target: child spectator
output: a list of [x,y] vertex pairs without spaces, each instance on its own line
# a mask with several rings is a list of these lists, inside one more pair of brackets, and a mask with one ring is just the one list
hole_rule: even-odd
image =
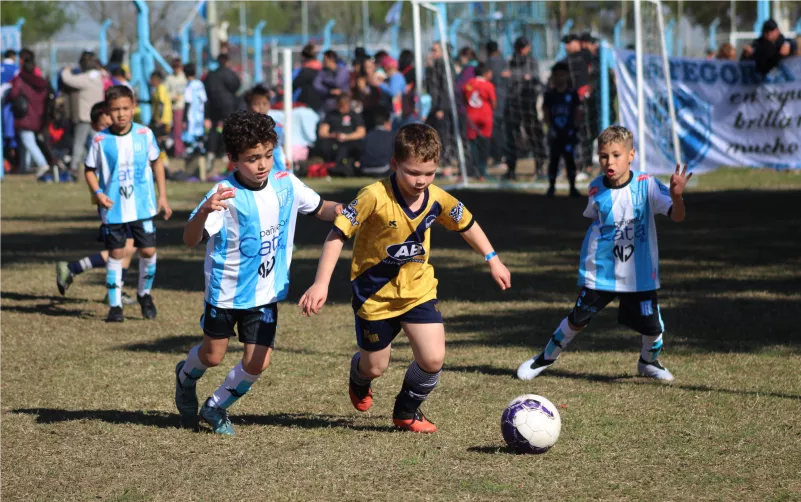
[[550,185],[546,195],[552,197],[555,192],[555,186],[560,158],[564,158],[570,187],[570,195],[574,197],[581,196],[575,187],[576,165],[574,157],[575,147],[578,141],[578,130],[582,123],[582,114],[579,97],[577,91],[569,87],[570,77],[570,69],[566,62],[559,62],[553,66],[551,79],[552,87],[545,93],[543,106],[546,124],[550,127],[548,132],[550,157],[548,176]]
[[486,64],[482,62],[475,66],[475,76],[466,81],[463,88],[463,94],[466,110],[466,135],[470,145],[472,158],[479,175],[479,180],[485,181],[487,173],[487,166],[490,150],[490,146],[493,130],[493,123],[494,111],[497,106],[495,87],[492,82],[492,72]]
[[376,112],[376,120],[381,123],[366,134],[364,144],[364,148],[361,155],[360,163],[359,174],[364,176],[381,177],[389,175],[391,168],[391,160],[393,152],[393,146],[395,134],[392,130],[392,123],[389,112],[386,110],[382,109]]

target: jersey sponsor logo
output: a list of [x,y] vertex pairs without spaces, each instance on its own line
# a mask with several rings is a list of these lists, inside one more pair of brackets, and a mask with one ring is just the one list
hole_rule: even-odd
[[650,177],[646,174],[642,174],[638,176],[637,181],[641,181],[646,180]]
[[148,133],[149,129],[145,127],[143,127],[138,129],[137,130],[137,134],[144,135]]
[[267,238],[259,242],[257,238],[253,237],[246,237],[241,239],[239,247],[240,254],[247,258],[266,257],[284,248],[284,244],[280,241],[280,234],[274,234],[271,238]]
[[411,241],[407,241],[400,244],[395,244],[387,246],[386,250],[388,257],[385,261],[395,264],[403,264],[411,261],[419,263],[424,263],[424,260],[416,259],[416,257],[425,255],[426,251],[422,243]]
[[625,246],[621,245],[616,245],[613,250],[614,256],[622,262],[627,262],[632,256],[634,252],[634,244],[630,244]]
[[119,189],[120,196],[125,197],[123,198],[128,199],[133,195],[134,189],[134,185],[130,185],[126,186],[121,186]]
[[353,207],[353,202],[351,205],[343,209],[341,215],[345,217],[350,222],[352,226],[356,226],[360,224],[357,219],[358,215],[358,211]]
[[358,199],[354,199],[349,205],[351,207],[356,207],[358,203]]
[[289,198],[290,192],[288,188],[276,192],[276,195],[278,199],[280,207],[284,207],[289,202]]
[[258,270],[258,274],[261,278],[266,279],[275,267],[275,257],[274,255],[265,262],[262,262]]
[[98,143],[102,141],[105,137],[105,135],[101,134],[97,134],[99,135],[96,135],[93,141],[93,143]]
[[599,190],[598,187],[592,187],[588,192],[588,196],[592,197],[593,196],[597,194]]
[[280,172],[275,175],[275,179],[280,179],[289,175],[289,173],[284,171]]
[[273,225],[266,229],[262,229],[260,233],[260,237],[263,238],[271,236],[280,230],[280,228],[285,226],[287,222],[286,220],[280,220],[277,225]]
[[449,215],[454,222],[458,224],[462,220],[464,208],[464,205],[459,201],[456,206],[453,207],[449,213]]

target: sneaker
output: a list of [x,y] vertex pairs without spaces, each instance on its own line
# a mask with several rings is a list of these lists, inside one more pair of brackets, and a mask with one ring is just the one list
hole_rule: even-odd
[[110,323],[120,323],[124,321],[123,311],[122,307],[116,306],[118,307],[112,307],[110,308],[105,322]]
[[56,263],[56,276],[57,286],[60,294],[64,296],[69,287],[73,281],[74,275],[69,269],[68,262],[64,261],[60,261]]
[[573,186],[570,190],[570,194],[569,192],[570,197],[581,197],[581,193],[574,187]]
[[121,295],[121,302],[123,306],[136,304],[137,303],[137,299],[132,296],[128,293],[126,292],[122,292]]
[[546,193],[546,196],[550,198],[553,198],[555,195],[555,187],[551,186],[552,187],[549,187]]
[[196,429],[198,424],[198,410],[199,404],[195,385],[185,386],[180,383],[179,375],[186,361],[180,361],[175,368],[176,381],[175,398],[175,404],[181,416],[181,427],[187,428]]
[[204,403],[200,410],[200,417],[210,425],[214,433],[218,434],[231,436],[235,435],[235,431],[229,418],[227,410],[220,407],[213,407],[209,405],[210,399],[207,399]]
[[417,409],[412,417],[408,419],[400,418],[393,416],[393,424],[400,429],[421,433],[433,433],[437,431],[437,427],[425,417],[421,411]]
[[675,379],[668,369],[661,365],[660,361],[647,362],[641,358],[638,360],[638,375],[665,381],[671,381]]
[[521,380],[531,380],[535,378],[547,368],[555,362],[555,360],[551,361],[547,361],[539,355],[528,360],[520,365],[517,371],[517,377]]
[[373,395],[371,387],[367,385],[366,390],[355,385],[351,379],[349,382],[349,393],[350,399],[354,407],[361,412],[365,412],[373,405]]
[[152,296],[150,294],[146,294],[141,296],[137,295],[137,300],[141,307],[142,315],[146,320],[151,320],[156,318],[157,314],[157,310],[153,302]]
[[52,175],[49,172],[39,177],[37,177],[37,181],[44,183],[53,183],[54,179]]

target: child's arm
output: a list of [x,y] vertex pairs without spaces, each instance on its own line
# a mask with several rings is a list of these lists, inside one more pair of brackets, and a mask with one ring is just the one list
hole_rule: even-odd
[[684,190],[687,183],[693,174],[687,172],[688,167],[686,163],[682,171],[680,164],[677,163],[675,173],[671,176],[670,185],[670,195],[672,202],[672,207],[670,213],[671,219],[675,222],[680,222],[685,219],[686,211],[682,196]]
[[465,240],[471,247],[482,255],[490,258],[486,261],[490,267],[490,274],[503,291],[511,287],[511,279],[510,272],[493,250],[493,248],[487,237],[478,224],[474,222],[472,226],[461,234]]
[[112,200],[100,190],[99,182],[93,169],[85,169],[85,179],[92,192],[96,195],[98,203],[107,209],[111,208],[114,204]]
[[324,244],[322,253],[313,285],[304,293],[298,304],[301,308],[303,315],[309,316],[318,313],[326,302],[331,277],[342,250],[344,243],[344,239],[336,231],[330,231]]
[[172,210],[168,204],[166,192],[165,171],[161,158],[160,157],[151,164],[159,194],[158,201],[158,212],[164,211],[164,219],[167,220],[172,216]]
[[338,215],[342,213],[344,206],[344,204],[332,201],[328,201],[324,201],[320,209],[315,215],[318,219],[331,222],[335,220]]
[[184,242],[187,247],[194,247],[203,240],[206,222],[210,214],[216,211],[221,211],[227,208],[224,201],[235,196],[235,188],[219,185],[216,192],[209,196],[198,209],[194,215],[185,226],[183,237]]

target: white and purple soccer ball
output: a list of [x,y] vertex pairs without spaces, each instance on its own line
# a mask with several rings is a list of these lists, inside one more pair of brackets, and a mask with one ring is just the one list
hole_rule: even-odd
[[535,454],[544,453],[554,445],[558,439],[561,429],[561,420],[559,412],[549,400],[541,396],[533,394],[526,394],[512,400],[504,411],[501,420],[501,430],[505,441],[516,453],[531,453]]

